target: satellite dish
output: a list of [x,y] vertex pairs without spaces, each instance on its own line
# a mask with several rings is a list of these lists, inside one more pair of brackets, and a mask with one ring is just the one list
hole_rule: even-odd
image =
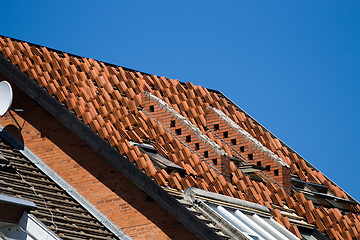
[[12,103],[13,98],[13,94],[11,86],[7,81],[1,81],[0,84],[0,117],[2,117],[9,109]]

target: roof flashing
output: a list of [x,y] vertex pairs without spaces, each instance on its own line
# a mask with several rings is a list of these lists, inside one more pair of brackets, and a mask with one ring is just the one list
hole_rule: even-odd
[[37,208],[36,204],[34,202],[18,198],[5,195],[1,194],[0,195],[0,203],[5,203],[19,206],[25,208],[29,210],[35,208]]
[[252,210],[268,214],[270,213],[270,211],[267,207],[262,205],[231,197],[212,192],[207,191],[200,189],[192,187],[188,187],[184,192],[182,195],[183,195],[184,199],[193,202],[197,198],[211,202],[215,202],[218,203],[220,202],[226,205],[226,204],[236,206],[240,208],[245,208],[249,210]]

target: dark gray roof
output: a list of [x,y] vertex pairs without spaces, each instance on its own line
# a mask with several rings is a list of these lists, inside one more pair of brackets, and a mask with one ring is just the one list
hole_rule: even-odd
[[109,231],[96,219],[91,215],[78,203],[54,182],[43,173],[32,163],[19,152],[15,149],[0,136],[0,151],[5,158],[10,162],[13,167],[16,167],[17,172],[11,171],[7,168],[0,166],[0,194],[18,198],[35,203],[37,207],[29,211],[33,215],[63,239],[117,239],[115,235]]

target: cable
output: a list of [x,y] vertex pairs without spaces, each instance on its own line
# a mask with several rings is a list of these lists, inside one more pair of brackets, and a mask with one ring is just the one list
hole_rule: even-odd
[[51,221],[55,227],[57,232],[58,228],[57,226],[54,222],[54,216],[52,212],[48,207],[44,198],[38,194],[36,193],[35,188],[33,185],[28,182],[24,180],[23,176],[17,171],[19,170],[16,170],[16,173],[21,177],[22,181],[29,185],[36,196],[40,197],[43,201],[47,210],[50,212],[51,216]]

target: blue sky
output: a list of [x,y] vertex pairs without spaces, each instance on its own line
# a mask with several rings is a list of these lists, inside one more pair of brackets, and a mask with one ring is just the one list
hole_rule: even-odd
[[360,1],[207,1],[101,1],[51,1],[5,1],[0,16],[0,34],[82,56],[96,59],[145,72],[196,84],[221,91],[274,134],[359,201],[360,191],[358,176],[360,165],[360,126]]

